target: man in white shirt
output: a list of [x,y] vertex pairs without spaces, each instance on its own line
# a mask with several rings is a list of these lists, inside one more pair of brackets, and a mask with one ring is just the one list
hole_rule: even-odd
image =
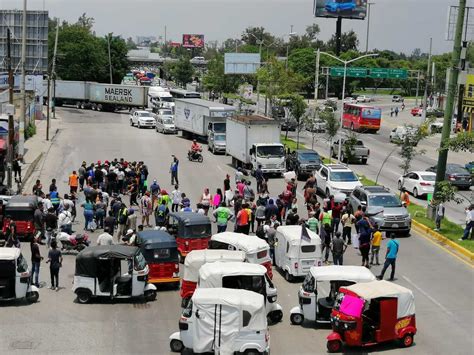
[[114,244],[113,237],[110,233],[109,235],[109,230],[105,228],[104,233],[103,233],[99,235],[97,241],[97,245],[112,245]]
[[471,229],[474,229],[474,204],[472,204],[465,210],[466,212],[466,226],[464,231],[463,236],[460,240],[467,240],[471,231]]
[[178,185],[175,185],[175,189],[171,192],[172,208],[172,212],[178,212],[178,209],[181,202],[181,191],[179,190]]
[[65,205],[63,211],[59,214],[58,219],[58,225],[61,231],[66,232],[64,233],[72,234],[72,216],[70,211],[69,210],[69,205]]
[[49,209],[54,206],[52,204],[52,203],[50,199],[50,195],[49,194],[45,194],[47,195],[42,199],[43,205],[44,213],[47,214]]

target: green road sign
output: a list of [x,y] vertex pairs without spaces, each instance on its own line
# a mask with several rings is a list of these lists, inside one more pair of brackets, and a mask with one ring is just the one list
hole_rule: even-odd
[[389,70],[385,68],[370,68],[370,78],[379,79],[389,78]]
[[389,78],[396,79],[407,79],[408,77],[408,71],[405,69],[389,69]]
[[[367,68],[355,67],[349,67],[348,69],[347,67],[346,77],[350,77],[363,78],[367,77]],[[331,68],[330,69],[330,75],[332,76],[339,77],[343,77],[344,75],[344,68],[342,67],[333,67]]]

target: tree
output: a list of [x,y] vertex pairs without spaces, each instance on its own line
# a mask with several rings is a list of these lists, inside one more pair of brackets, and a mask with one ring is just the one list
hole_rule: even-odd
[[241,40],[247,44],[258,46],[257,40],[258,41],[263,40],[267,45],[270,44],[275,41],[275,37],[265,30],[264,27],[247,27],[243,33],[242,32]]
[[244,81],[243,77],[239,75],[224,75],[224,59],[223,55],[218,55],[217,57],[211,60],[208,64],[208,70],[203,79],[203,85],[207,90],[212,91],[219,94],[226,93],[235,93],[240,85],[245,82]]
[[288,58],[289,66],[294,72],[300,75],[303,79],[302,85],[307,94],[310,95],[314,92],[315,61],[315,54],[313,48],[303,48],[292,51]]
[[433,197],[434,205],[443,202],[443,203],[453,201],[458,204],[462,203],[465,200],[462,198],[457,196],[458,191],[457,187],[453,186],[450,182],[446,181],[440,181],[436,183],[435,193]]
[[176,64],[173,68],[171,74],[175,81],[179,84],[184,86],[185,85],[193,80],[194,69],[189,59],[185,58],[181,58]]
[[306,35],[310,41],[315,41],[320,32],[320,28],[318,24],[313,24],[306,27]]
[[133,40],[132,37],[128,37],[126,41],[127,48],[128,50],[137,49],[137,46]]
[[[341,53],[346,52],[352,50],[357,51],[357,48],[359,44],[359,39],[358,41],[357,35],[352,29],[351,31],[342,33],[341,36]],[[327,43],[327,49],[336,52],[336,36],[335,33]]]
[[[341,157],[340,161],[347,161],[348,163],[354,160],[355,156],[355,145],[356,147],[358,141],[358,137],[356,133],[351,131],[349,131],[346,136],[344,140],[344,144],[341,149],[342,149],[342,153],[343,157]],[[341,140],[340,143],[341,145]]]
[[330,160],[331,156],[331,149],[334,137],[336,137],[338,133],[340,126],[340,120],[336,117],[335,113],[329,110],[323,110],[325,111],[320,111],[319,116],[321,120],[325,122],[325,134],[329,143],[329,145],[330,149],[328,157]]
[[443,143],[443,149],[447,149],[456,152],[464,151],[472,153],[474,152],[474,132],[462,132],[451,138],[446,139]]
[[[128,47],[124,39],[119,36],[115,36],[111,33],[105,37],[100,39],[101,45],[103,48],[105,53],[107,53],[107,65],[108,63],[108,40],[110,37],[110,46],[112,69],[112,75],[113,83],[119,84],[122,80],[128,70],[129,64],[127,58]],[[97,81],[102,82],[110,82],[110,76],[108,71],[106,71],[107,75],[97,78]]]
[[235,52],[243,43],[244,42],[240,39],[237,39],[229,38],[223,42],[221,47],[221,51],[224,52]]
[[83,13],[78,19],[78,20],[76,23],[77,25],[86,29],[90,32],[95,22],[95,19],[92,17],[88,17],[86,13]]
[[[296,120],[297,124],[297,150],[299,147],[299,133],[301,129],[302,125],[302,119],[306,113],[307,105],[302,96],[297,94],[281,96],[279,98],[286,101],[286,105],[289,109],[291,116]],[[288,137],[288,128],[285,134],[285,139],[289,138]]]

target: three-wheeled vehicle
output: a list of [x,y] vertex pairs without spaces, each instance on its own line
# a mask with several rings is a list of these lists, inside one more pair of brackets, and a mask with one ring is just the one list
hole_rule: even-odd
[[412,345],[417,331],[416,325],[414,296],[412,291],[397,284],[382,280],[355,284],[351,286],[340,288],[331,317],[331,322],[333,331],[327,338],[327,347],[330,352],[340,352],[344,341],[349,346],[371,346],[379,343],[396,340],[400,341],[401,346],[408,347]]
[[200,214],[189,212],[177,212],[169,214],[168,231],[171,235],[175,236],[180,256],[182,262],[190,251],[205,249],[208,247],[208,242],[212,234],[211,227],[211,222],[209,217]]
[[198,288],[221,288],[244,289],[262,294],[265,298],[265,303],[267,312],[267,316],[271,323],[275,324],[281,321],[283,317],[282,307],[276,302],[277,298],[277,290],[276,288],[266,273],[266,268],[260,265],[242,262],[218,262],[205,264],[200,268],[199,275]]
[[175,238],[165,231],[157,230],[148,230],[137,233],[138,243],[141,251],[149,267],[148,281],[153,284],[160,283],[171,283],[179,286],[180,277],[179,276],[179,257]]
[[306,228],[309,238],[302,239],[302,226],[296,225],[290,225],[277,227],[275,253],[275,264],[283,271],[286,281],[292,281],[294,277],[303,277],[307,275],[312,266],[322,266],[321,247],[321,239],[317,234]]
[[38,204],[38,197],[33,195],[24,196],[22,195],[16,195],[11,198],[4,207],[4,216],[2,230],[5,234],[11,222],[16,223],[16,231],[18,236],[28,239],[36,234],[34,223],[34,213]]
[[299,302],[299,306],[293,307],[290,312],[290,320],[292,324],[298,325],[302,324],[305,319],[319,323],[330,323],[331,319],[331,313],[340,287],[345,286],[349,286],[355,283],[375,281],[376,278],[370,270],[365,267],[359,266],[352,266],[330,265],[331,266],[312,267],[306,277],[298,293]]
[[219,233],[212,236],[209,242],[209,249],[216,249],[239,250],[246,252],[246,261],[250,263],[262,265],[266,267],[268,276],[272,279],[273,275],[272,270],[272,262],[269,253],[269,246],[267,242],[256,236],[232,232],[222,232],[224,233]]
[[264,299],[262,295],[251,291],[220,288],[198,288],[187,306],[183,311],[179,321],[179,332],[173,333],[170,337],[170,347],[173,352],[182,352],[185,348],[192,349],[194,353],[212,352],[218,354],[269,354],[270,346],[270,337],[268,329]]
[[[155,286],[148,282],[148,278],[149,268],[139,248],[130,246],[120,245],[107,245],[105,246],[95,246],[87,248],[80,252],[76,258],[76,264],[72,290],[76,293],[78,302],[83,304],[89,302],[92,297],[128,298],[144,296],[146,301],[152,301],[156,298],[157,290]],[[122,269],[126,269],[126,272],[122,273]]]
[[28,302],[33,303],[37,302],[39,295],[38,288],[31,283],[31,276],[27,261],[18,248],[0,248],[0,301],[19,299],[26,299]]
[[202,266],[207,263],[212,263],[217,261],[226,262],[241,262],[245,261],[245,254],[243,251],[219,250],[204,249],[202,250],[195,250],[190,252],[187,256],[184,263],[184,270],[181,283],[180,295],[182,299],[181,307],[185,307],[191,298],[196,288],[199,277],[199,271]]

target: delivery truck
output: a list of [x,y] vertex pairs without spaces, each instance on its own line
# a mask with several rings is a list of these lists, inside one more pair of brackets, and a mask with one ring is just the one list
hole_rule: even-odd
[[[72,105],[79,109],[90,109],[100,111],[112,111],[135,108],[146,108],[148,97],[147,94],[148,88],[144,87],[130,85],[108,84],[102,84],[94,82],[80,81],[72,81],[56,80],[54,88],[51,84],[51,93],[55,98],[55,106]],[[44,97],[47,100],[48,95],[46,80],[43,84]]]
[[264,116],[258,115],[251,115],[249,116],[236,116],[227,120],[227,128],[226,153],[232,157],[232,163],[235,168],[242,167],[252,170],[253,174],[259,165],[264,174],[282,174],[286,171],[284,146],[280,142],[280,135],[281,129],[280,122]]
[[192,99],[175,99],[175,123],[176,129],[181,130],[183,137],[199,137],[207,140],[209,135],[217,133],[225,134],[226,130],[226,121],[236,113],[236,107],[219,103],[218,102],[194,98]]

